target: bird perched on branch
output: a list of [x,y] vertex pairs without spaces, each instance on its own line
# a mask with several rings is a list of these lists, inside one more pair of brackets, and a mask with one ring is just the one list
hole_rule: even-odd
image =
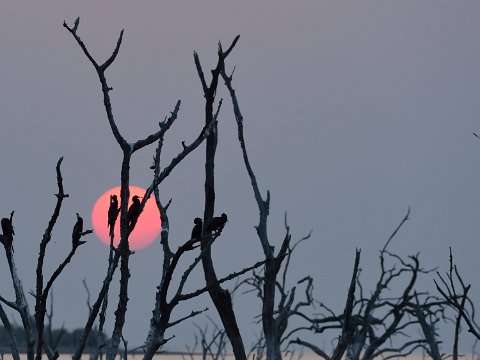
[[2,218],[1,223],[1,225],[3,233],[4,236],[11,237],[14,235],[15,235],[13,227],[10,219],[6,218]]
[[80,217],[78,213],[77,214],[76,212],[77,220],[73,228],[72,235],[72,246],[75,247],[83,243],[85,243],[80,241],[80,239],[82,235],[83,229],[83,221],[82,217]]
[[225,225],[228,220],[226,213],[222,213],[220,217],[214,217],[210,223],[208,225],[206,229],[207,232],[218,232],[220,235]]
[[133,231],[137,221],[140,214],[141,208],[140,198],[136,195],[132,197],[132,203],[129,209],[128,208],[127,216],[128,226],[129,232]]
[[194,220],[194,224],[195,224],[192,230],[191,237],[191,239],[200,239],[202,235],[203,222],[201,218],[196,217]]
[[[1,223],[3,234],[1,241],[6,248],[12,246],[13,242],[13,235],[15,235],[11,220],[8,218],[2,218]],[[13,251],[13,246],[12,249]]]
[[116,195],[110,195],[110,205],[108,211],[108,226],[110,229],[109,234],[111,239],[114,235],[114,229],[117,218],[120,210],[118,206],[118,199]]

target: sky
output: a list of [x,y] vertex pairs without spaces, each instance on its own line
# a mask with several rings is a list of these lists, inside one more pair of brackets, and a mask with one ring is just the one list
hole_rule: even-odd
[[[403,256],[419,252],[423,267],[447,270],[449,246],[476,300],[480,294],[475,274],[479,274],[480,142],[471,132],[480,131],[480,42],[479,3],[475,1],[283,1],[90,1],[6,1],[0,4],[0,119],[1,217],[15,210],[15,257],[26,290],[33,289],[38,246],[54,207],[56,194],[55,163],[64,155],[62,168],[66,198],[46,259],[46,273],[51,272],[69,251],[75,212],[79,212],[90,227],[90,214],[96,198],[120,182],[121,152],[107,123],[98,76],[70,34],[62,26],[64,19],[70,24],[80,15],[79,34],[99,63],[111,55],[121,28],[126,30],[120,54],[107,72],[114,114],[121,133],[130,143],[158,130],[158,123],[173,110],[176,100],[183,100],[178,119],[167,135],[162,161],[164,165],[181,150],[181,141],[192,141],[203,126],[203,97],[192,54],[197,51],[205,71],[214,67],[218,40],[227,46],[238,33],[240,40],[226,63],[230,72],[235,66],[234,84],[245,120],[245,135],[250,158],[263,193],[271,191],[270,240],[278,246],[283,238],[285,212],[294,240],[313,231],[311,237],[294,253],[289,278],[291,284],[308,274],[315,278],[314,297],[340,311],[348,286],[356,248],[362,248],[361,268],[367,287],[378,274],[378,251],[411,206],[411,216],[390,247]],[[213,250],[213,259],[220,276],[245,267],[263,258],[255,230],[258,212],[240,152],[230,100],[223,84],[217,95],[225,100],[219,116],[219,141],[216,164],[217,213],[226,212],[230,220]],[[107,248],[92,234],[54,286],[54,323],[71,329],[83,325],[87,312],[84,278],[93,294],[99,287],[106,269]],[[174,199],[169,211],[173,248],[189,238],[195,216],[203,214],[204,146],[188,157],[160,187],[162,200]],[[130,298],[125,335],[132,347],[144,342],[161,272],[161,248],[158,241],[148,249],[137,251],[131,258]],[[241,295],[235,302],[241,329],[248,345],[260,331],[253,318],[261,309],[255,295]],[[134,155],[131,166],[131,185],[147,187],[152,179],[150,167],[155,146],[151,146]],[[180,349],[191,340],[193,320],[171,330],[169,348]],[[5,260],[0,262],[1,295],[12,298]],[[180,308],[174,317],[211,305],[205,296]],[[421,278],[419,288],[434,292],[434,273]],[[188,285],[191,290],[203,285],[201,270],[196,271]],[[110,301],[116,302],[115,279]],[[113,307],[106,328],[112,329]],[[452,334],[444,330],[445,341]],[[213,309],[208,315],[218,319]]]

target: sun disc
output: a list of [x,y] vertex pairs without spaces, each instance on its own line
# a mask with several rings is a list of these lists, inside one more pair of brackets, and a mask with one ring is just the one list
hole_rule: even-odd
[[[133,250],[141,249],[151,245],[158,236],[161,230],[161,220],[159,212],[154,199],[150,197],[133,230],[129,237],[129,247]],[[107,191],[101,195],[95,203],[92,210],[92,224],[95,232],[98,237],[105,245],[110,246],[110,241],[108,223],[108,211],[110,204],[110,195],[117,195],[120,204],[120,187],[118,186]],[[130,194],[129,207],[132,203],[131,198],[136,195],[142,198],[146,190],[142,188],[134,186],[130,186]],[[114,245],[118,246],[120,239],[120,215],[119,213],[114,230]]]

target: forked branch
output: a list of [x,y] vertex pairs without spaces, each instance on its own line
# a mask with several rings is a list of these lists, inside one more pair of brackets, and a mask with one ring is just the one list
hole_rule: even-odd
[[[472,285],[466,285],[458,270],[457,266],[454,264],[452,252],[450,247],[450,253],[449,260],[450,266],[449,271],[444,278],[438,271],[437,275],[443,287],[435,280],[434,281],[437,289],[450,307],[454,309],[465,322],[468,328],[468,330],[475,338],[480,339],[480,328],[475,321],[475,310],[472,302],[469,296],[469,291]],[[456,290],[458,285],[460,286],[460,290]]]

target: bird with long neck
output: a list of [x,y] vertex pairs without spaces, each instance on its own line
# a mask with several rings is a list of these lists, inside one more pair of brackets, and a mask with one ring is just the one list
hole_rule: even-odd
[[201,218],[196,217],[194,220],[194,224],[195,224],[192,230],[191,237],[191,239],[195,239],[198,240],[201,238],[202,234],[203,226],[203,222]]
[[74,248],[80,245],[85,242],[80,241],[81,235],[82,237],[83,227],[83,218],[78,215],[80,214],[76,213],[77,219],[72,231],[72,245]]
[[108,211],[108,219],[109,235],[112,240],[114,236],[114,231],[115,225],[120,209],[118,205],[118,200],[117,195],[110,195],[110,203]]
[[3,234],[1,238],[1,241],[5,248],[11,248],[13,252],[13,235],[15,235],[14,229],[11,220],[8,218],[2,218],[1,223]]
[[207,232],[216,232],[220,235],[225,225],[228,220],[226,213],[222,213],[220,217],[214,217],[210,223],[208,225],[206,229]]
[[136,224],[141,211],[141,203],[139,199],[141,199],[136,195],[135,194],[132,198],[132,203],[128,210],[127,215],[128,226],[129,232],[130,233],[132,232]]

